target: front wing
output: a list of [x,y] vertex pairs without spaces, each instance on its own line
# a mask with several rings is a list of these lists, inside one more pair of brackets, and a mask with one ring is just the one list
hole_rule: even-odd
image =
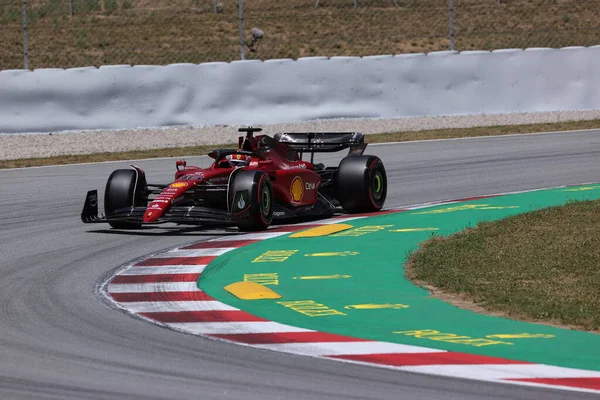
[[[156,221],[148,224],[172,223],[191,224],[211,224],[226,225],[233,224],[240,219],[246,217],[245,213],[236,213],[234,217],[231,212],[206,207],[190,206],[180,207],[174,206],[165,212],[163,216]],[[143,216],[147,207],[130,207],[118,209],[114,212],[105,216],[98,216],[98,197],[97,190],[88,191],[81,215],[81,220],[85,223],[106,223],[110,221],[125,221],[135,223],[143,223]]]
[[[174,223],[196,225],[232,225],[247,216],[250,208],[234,213],[228,211],[205,207],[195,206],[172,206],[158,220],[145,224],[152,225],[164,223]],[[107,223],[111,221],[124,221],[139,224],[144,224],[142,219],[147,207],[129,207],[118,209],[108,215],[98,216],[98,197],[97,190],[92,190],[87,193],[80,219],[85,223]],[[329,218],[336,214],[342,214],[344,210],[334,207],[331,203],[320,200],[316,204],[299,208],[291,208],[278,204],[274,205],[273,221],[292,221],[308,218]]]

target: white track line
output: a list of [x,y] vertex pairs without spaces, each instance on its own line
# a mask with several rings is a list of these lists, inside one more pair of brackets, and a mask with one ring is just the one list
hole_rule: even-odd
[[217,301],[167,301],[163,302],[135,302],[121,303],[121,305],[131,312],[139,313],[146,312],[171,312],[194,311],[235,311],[239,309]]
[[453,364],[450,365],[407,366],[399,368],[405,371],[456,377],[463,377],[472,379],[489,380],[517,379],[528,378],[569,378],[592,377],[600,377],[600,371],[593,371],[583,370],[540,364],[505,364],[457,365]]
[[120,276],[131,276],[148,275],[171,274],[199,273],[201,273],[205,269],[206,265],[174,265],[172,266],[156,266],[158,267],[150,266],[147,267],[143,266],[138,266],[127,269],[119,273]]
[[288,343],[266,344],[256,345],[256,347],[276,351],[313,356],[356,355],[375,354],[400,353],[434,353],[445,352],[445,350],[434,349],[386,342],[368,341],[364,342],[327,342],[305,343]]
[[264,240],[273,238],[285,235],[291,232],[270,232],[266,232],[245,234],[230,235],[211,240],[211,242],[227,241],[234,240]]
[[235,249],[236,248],[222,248],[216,248],[194,249],[185,250],[187,249],[176,249],[161,253],[152,257],[153,258],[159,258],[182,257],[192,257],[215,256],[219,256]]
[[274,333],[297,332],[310,332],[311,330],[278,323],[269,321],[262,322],[201,322],[179,323],[168,323],[167,326],[180,330],[196,334],[228,334],[251,333]]
[[106,290],[110,293],[133,293],[156,292],[168,292],[191,291],[198,291],[197,282],[193,281],[194,282],[169,282],[147,283],[121,284],[109,284]]

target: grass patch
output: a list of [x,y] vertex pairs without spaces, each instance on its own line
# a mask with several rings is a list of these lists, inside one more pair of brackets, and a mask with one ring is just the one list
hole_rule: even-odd
[[[29,0],[30,67],[34,68],[53,67],[72,67],[108,64],[163,64],[185,62],[229,61],[239,59],[238,9],[235,1],[219,1],[219,12],[215,14],[213,0],[80,0],[74,2],[74,16],[69,16],[68,2],[63,0]],[[355,10],[350,0],[328,0],[315,7],[315,0],[253,0],[244,3],[246,34],[248,39],[251,27],[260,27],[266,34],[257,53],[247,53],[248,58],[272,59],[289,57],[394,54],[449,50],[448,3],[437,0],[399,1],[396,8],[390,0],[361,1]],[[456,49],[462,50],[506,48],[584,46],[599,44],[597,31],[600,27],[600,0],[514,0],[508,1],[464,0],[454,6]],[[21,14],[20,2],[0,2],[0,15],[3,44],[0,48],[0,69],[21,68],[23,64]],[[83,52],[77,37],[77,27],[83,25],[88,29],[90,45]],[[111,46],[101,46],[97,38],[110,38]]]
[[[487,136],[497,136],[511,134],[523,134],[537,132],[578,130],[600,128],[600,120],[537,124],[513,125],[484,127],[426,130],[422,131],[373,134],[367,136],[366,141],[370,143],[402,142],[406,141],[444,139],[453,138]],[[0,160],[0,169],[70,164],[109,161],[113,161],[152,158],[171,157],[185,157],[203,155],[215,148],[236,148],[237,144],[228,144],[173,148],[154,149],[150,150],[72,155],[68,155],[40,158],[32,158],[12,160]]]
[[188,157],[198,155],[205,155],[211,150],[217,148],[228,148],[237,147],[237,144],[224,144],[226,145],[199,146],[180,148],[168,148],[148,150],[110,153],[80,154],[82,155],[65,155],[41,158],[32,158],[12,160],[0,160],[0,169],[15,168],[21,168],[39,166],[61,165],[81,163],[88,163],[110,161],[122,161],[140,159],[168,157]]
[[485,127],[462,128],[440,129],[408,132],[385,133],[368,135],[366,139],[367,143],[403,142],[403,141],[426,140],[475,137],[486,136],[497,136],[513,134],[525,134],[539,132],[549,132],[568,131],[600,128],[600,120],[590,120],[586,121],[580,121],[553,123],[515,125],[508,125]]
[[517,319],[556,324],[592,331],[600,331],[600,200],[579,202],[514,216],[497,222],[486,222],[446,238],[433,238],[421,245],[420,249],[411,256],[407,268],[407,276],[421,284],[433,286],[446,295],[462,301],[466,299],[486,310]]

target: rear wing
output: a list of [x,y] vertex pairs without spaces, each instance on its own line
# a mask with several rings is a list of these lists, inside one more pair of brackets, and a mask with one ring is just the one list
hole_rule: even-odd
[[274,138],[277,142],[284,143],[294,150],[301,153],[334,152],[340,151],[349,148],[349,155],[361,155],[364,151],[367,145],[364,141],[364,134],[357,132],[303,132],[301,133],[281,133],[275,134]]

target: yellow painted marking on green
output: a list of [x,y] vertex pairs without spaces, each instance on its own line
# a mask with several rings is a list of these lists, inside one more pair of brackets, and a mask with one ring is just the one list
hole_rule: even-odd
[[424,330],[396,331],[392,333],[405,336],[409,336],[421,339],[425,339],[450,343],[462,344],[477,347],[481,347],[493,345],[513,345],[513,343],[487,339],[483,338],[474,338],[467,336],[461,336],[451,333],[443,333],[436,330],[428,329]]
[[243,300],[275,299],[281,298],[281,295],[280,295],[271,289],[265,286],[255,282],[243,281],[245,282],[236,282],[226,286],[224,289],[233,295]]
[[310,257],[320,257],[347,256],[352,256],[360,254],[358,253],[360,252],[348,251],[343,251],[341,252],[333,252],[313,253],[305,254],[305,256]]
[[337,310],[330,308],[324,304],[318,303],[312,300],[303,300],[299,301],[289,301],[277,302],[277,303],[309,317],[317,317],[338,315],[345,316],[346,314]]
[[244,282],[253,282],[258,283],[264,285],[278,285],[279,281],[278,280],[278,273],[258,273],[254,274],[244,274]]
[[266,252],[262,254],[258,257],[253,260],[252,263],[267,262],[283,262],[296,253],[299,250],[272,250]]
[[418,212],[413,213],[419,215],[434,214],[438,214],[454,212],[458,211],[475,210],[493,210],[512,209],[519,208],[519,206],[492,206],[489,204],[466,204],[462,205],[433,210]]
[[479,208],[477,209],[484,210],[498,210],[509,209],[513,209],[520,208],[520,206],[488,206],[486,207]]
[[399,229],[389,230],[389,232],[413,232],[432,231],[437,231],[440,229],[438,228],[429,227],[427,228],[403,228]]
[[344,231],[353,228],[353,226],[348,224],[331,224],[329,225],[325,225],[299,232],[290,235],[291,239],[292,238],[317,237],[330,235],[335,233]]
[[454,212],[459,211],[470,210],[474,209],[478,207],[478,205],[462,205],[458,206],[448,207],[445,208],[425,211],[417,212],[413,213],[419,215],[434,214],[438,214]]
[[336,274],[332,275],[314,276],[299,276],[293,277],[293,279],[298,280],[314,280],[335,279],[347,279],[352,277],[351,275],[347,275]]
[[382,230],[389,227],[391,227],[394,225],[374,225],[372,226],[365,226],[349,230],[333,235],[335,237],[355,237],[364,235]]
[[500,334],[486,335],[486,338],[503,339],[522,339],[541,338],[545,339],[550,338],[554,338],[555,336],[556,335],[548,334],[538,334],[523,333],[519,334]]
[[564,189],[561,191],[568,192],[572,192],[587,191],[591,190],[600,189],[600,186],[583,186],[585,187],[581,187]]
[[388,303],[384,304],[364,304],[348,305],[343,308],[347,309],[404,309],[409,308],[409,306],[404,304],[395,304]]

